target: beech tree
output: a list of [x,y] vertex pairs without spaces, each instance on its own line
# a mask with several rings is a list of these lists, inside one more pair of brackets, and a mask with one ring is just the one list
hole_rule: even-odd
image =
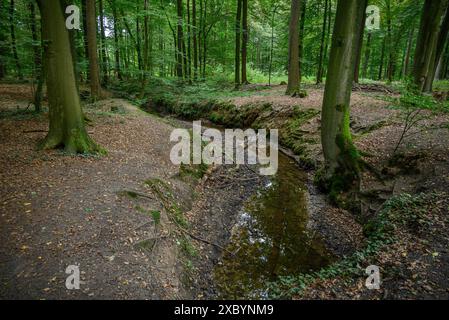
[[288,69],[288,85],[286,93],[287,95],[296,96],[300,95],[300,81],[299,58],[299,28],[298,30],[300,13],[301,4],[301,0],[291,0],[291,14],[289,26],[289,46]]
[[49,125],[49,131],[45,139],[40,144],[41,148],[46,149],[50,149],[61,147],[66,151],[70,153],[93,153],[102,150],[89,136],[85,128],[83,112],[81,108],[80,99],[77,89],[69,35],[65,25],[64,9],[61,0],[37,0],[42,19],[42,37],[45,44],[45,62],[50,124]]
[[447,8],[448,0],[426,0],[422,12],[420,29],[416,46],[414,61],[414,69],[413,73],[414,77],[414,83],[419,91],[431,91],[433,83],[435,63],[437,56],[437,47],[441,24],[441,20],[444,13]]
[[95,0],[86,0],[86,24],[87,38],[89,61],[89,73],[90,79],[91,97],[93,100],[97,100],[101,98],[101,91],[100,76],[98,59],[97,48],[97,26],[96,11]]
[[322,111],[322,119],[321,130],[322,144],[325,161],[325,165],[322,177],[322,181],[327,189],[333,194],[358,188],[360,167],[359,162],[359,155],[353,143],[350,128],[350,103],[354,73],[354,69],[360,34],[360,20],[364,11],[364,5],[362,1],[356,0],[339,0],[338,3],[327,76]]

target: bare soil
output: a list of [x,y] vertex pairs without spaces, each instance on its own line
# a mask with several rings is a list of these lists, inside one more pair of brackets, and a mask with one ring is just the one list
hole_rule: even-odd
[[[179,168],[169,161],[170,146],[169,137],[173,122],[145,114],[125,100],[109,99],[85,108],[87,115],[93,122],[87,128],[92,137],[109,152],[105,157],[68,156],[58,151],[38,151],[35,144],[45,136],[48,125],[46,115],[36,116],[25,112],[32,91],[26,85],[0,85],[0,129],[1,135],[0,178],[0,299],[147,299],[208,298],[217,295],[213,283],[212,270],[222,254],[237,212],[243,203],[263,182],[249,167],[221,167],[213,169],[200,183],[179,177]],[[352,100],[352,126],[357,147],[369,155],[366,160],[385,175],[381,183],[369,172],[364,173],[362,190],[366,197],[363,212],[364,217],[373,216],[387,198],[400,193],[441,192],[432,213],[433,223],[425,233],[417,235],[401,229],[400,240],[372,260],[388,270],[382,291],[367,293],[363,278],[348,282],[344,279],[334,279],[315,283],[301,298],[347,299],[366,298],[372,299],[447,298],[449,273],[448,203],[447,194],[449,183],[449,134],[447,129],[429,129],[449,122],[448,114],[422,112],[427,116],[399,148],[397,161],[390,161],[403,129],[403,113],[379,97],[386,93],[354,92]],[[334,207],[309,183],[309,204],[312,227],[319,230],[331,251],[343,256],[364,245],[363,233],[358,218],[343,210]],[[309,96],[304,99],[284,97],[285,86],[278,86],[264,91],[262,95],[231,99],[236,106],[271,103],[276,115],[288,114],[295,108],[320,110],[323,93],[322,88],[309,88]],[[191,228],[189,232],[194,238],[179,230],[166,208],[167,204],[146,184],[148,180],[163,181],[173,196],[172,200],[184,211]],[[322,160],[320,145],[320,114],[303,124],[301,129],[308,138],[310,156],[319,164]],[[65,289],[66,267],[79,264],[81,272],[81,291]],[[187,237],[197,252],[197,257],[188,256],[180,243]],[[156,223],[152,214],[155,210],[161,212],[161,223]]]

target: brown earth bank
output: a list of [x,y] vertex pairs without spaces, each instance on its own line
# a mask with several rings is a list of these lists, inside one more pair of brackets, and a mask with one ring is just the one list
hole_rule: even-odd
[[[395,230],[389,237],[396,239],[393,244],[385,244],[365,258],[354,268],[359,270],[355,275],[337,277],[338,272],[327,280],[307,280],[306,290],[299,294],[293,294],[304,284],[302,280],[295,284],[294,278],[274,296],[288,298],[323,299],[355,298],[392,299],[431,298],[446,299],[448,291],[447,274],[449,269],[446,232],[449,210],[446,191],[449,185],[449,114],[424,110],[409,112],[397,107],[399,94],[385,86],[369,87],[361,86],[354,89],[351,105],[351,126],[357,148],[363,153],[368,169],[363,172],[361,189],[355,215],[331,205],[313,185],[315,170],[309,172],[309,208],[311,224],[323,237],[329,249],[346,262],[353,252],[356,256],[370,241],[365,229],[380,216],[389,200],[408,195],[419,198],[419,203],[427,212],[415,213],[419,209],[413,203],[407,212],[398,212],[405,224],[408,215],[427,224],[418,231],[391,223]],[[192,118],[192,110],[199,109],[206,120],[228,127],[279,129],[281,143],[300,166],[307,169],[318,169],[323,162],[320,139],[320,111],[323,95],[323,89],[309,85],[307,98],[301,99],[284,96],[285,86],[276,86],[268,89],[264,88],[262,93],[248,96],[195,103],[174,102],[152,99],[145,105],[146,110],[162,113],[170,113],[182,118]],[[366,290],[364,268],[374,264],[380,266],[384,286],[380,291]],[[416,122],[411,130],[404,132],[405,119],[415,117]]]
[[[204,178],[198,181],[197,167],[187,171],[171,164],[169,138],[172,128],[185,125],[173,119],[163,119],[145,114],[125,100],[110,99],[84,108],[92,121],[88,128],[92,137],[109,151],[105,157],[69,156],[57,151],[36,151],[35,146],[45,135],[48,123],[45,114],[38,116],[22,111],[28,107],[27,86],[1,85],[0,106],[1,110],[0,129],[2,136],[0,203],[0,298],[66,299],[137,299],[216,298],[218,293],[214,285],[213,270],[224,255],[236,214],[248,198],[266,182],[249,167],[223,166],[209,169]],[[367,291],[364,285],[365,276],[336,276],[329,279],[310,282],[302,294],[284,294],[285,298],[374,298],[446,298],[449,264],[447,229],[448,215],[447,188],[449,184],[449,135],[447,129],[434,129],[448,123],[449,117],[445,114],[422,111],[425,116],[413,133],[408,135],[393,158],[394,150],[403,130],[403,111],[391,108],[385,97],[386,92],[361,92],[353,93],[352,108],[352,125],[358,148],[370,156],[365,158],[382,176],[380,182],[370,170],[363,174],[361,216],[355,216],[330,204],[313,185],[313,170],[308,175],[308,200],[310,227],[318,231],[329,249],[340,258],[362,249],[366,243],[362,225],[379,214],[382,204],[393,196],[407,192],[413,194],[439,192],[433,197],[425,198],[420,206],[426,208],[426,226],[397,228],[395,236],[401,240],[387,245],[358,269],[377,263],[381,268],[385,285],[380,292]],[[282,145],[293,151],[292,157],[304,168],[318,168],[322,160],[319,136],[322,88],[310,88],[307,99],[284,98],[282,86],[263,91],[263,96],[247,97],[210,103],[206,117],[216,123],[233,127],[280,128]],[[80,291],[69,291],[65,289],[66,267],[75,264],[80,266],[82,283]],[[160,111],[166,106],[152,99],[144,109],[148,111]],[[170,112],[184,118],[182,112]]]

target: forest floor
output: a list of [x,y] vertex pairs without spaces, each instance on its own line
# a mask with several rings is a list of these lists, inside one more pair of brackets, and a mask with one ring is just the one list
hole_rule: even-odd
[[[70,156],[58,151],[38,151],[35,144],[45,136],[48,124],[45,114],[38,116],[26,110],[31,92],[26,85],[0,85],[1,178],[0,193],[0,298],[65,299],[161,299],[214,297],[216,293],[210,289],[213,268],[218,262],[229,237],[233,216],[243,202],[264,183],[250,168],[218,167],[199,180],[180,175],[180,169],[169,161],[171,131],[179,122],[146,114],[125,100],[112,98],[86,107],[86,113],[92,121],[87,128],[91,136],[109,152],[104,157]],[[394,150],[403,130],[404,112],[390,105],[395,93],[354,92],[352,102],[352,126],[357,147],[371,156],[365,159],[381,172],[384,179],[380,183],[369,171],[364,174],[362,189],[362,217],[355,217],[326,203],[316,190],[311,193],[310,210],[313,221],[333,252],[341,256],[360,249],[364,242],[360,221],[376,215],[386,200],[403,193],[418,194],[423,192],[437,196],[427,198],[419,205],[427,209],[424,228],[395,228],[395,243],[384,246],[381,252],[367,259],[366,263],[381,265],[383,284],[380,291],[369,291],[364,286],[365,276],[340,276],[312,282],[297,298],[370,298],[374,299],[445,298],[449,297],[449,204],[447,191],[449,186],[449,134],[445,126],[449,121],[449,114],[422,110],[420,123],[405,140],[393,158]],[[319,165],[322,160],[319,135],[322,88],[309,88],[309,97],[302,99],[285,97],[283,85],[261,91],[253,88],[243,96],[221,99],[253,124],[281,129],[281,143],[296,152],[298,163]],[[70,265],[80,265],[82,290],[65,290],[65,270]],[[220,124],[228,124],[242,119],[214,107],[208,119]],[[349,253],[338,248],[348,243]],[[177,216],[185,211],[185,220]],[[154,102],[144,108],[151,109]],[[222,188],[230,184],[234,188]]]

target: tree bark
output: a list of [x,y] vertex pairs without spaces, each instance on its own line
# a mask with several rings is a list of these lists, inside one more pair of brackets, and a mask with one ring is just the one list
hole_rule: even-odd
[[[7,73],[5,57],[7,53],[8,50],[6,45],[7,41],[6,30],[6,25],[2,24],[0,26],[0,79],[3,79],[6,75]],[[4,1],[0,1],[0,21],[5,21],[7,20],[6,15],[6,5],[7,5]]]
[[9,16],[11,41],[11,45],[14,59],[16,65],[17,73],[19,80],[23,80],[23,75],[21,66],[20,61],[18,56],[16,38],[15,33],[15,29],[14,24],[15,26],[14,17],[15,5],[14,0],[10,0],[10,9]]
[[180,80],[184,79],[183,78],[183,53],[182,55],[183,49],[183,34],[182,25],[183,21],[182,12],[182,0],[177,0],[177,54],[176,65],[177,75]]
[[240,64],[241,42],[241,27],[242,5],[242,0],[237,0],[237,10],[236,14],[235,31],[235,85],[236,89],[240,87],[241,82],[240,81]]
[[[82,0],[82,7],[83,27],[83,36],[84,44],[85,58],[88,62],[89,60],[89,49],[88,40],[87,15],[87,5],[86,0]],[[90,72],[89,65],[86,70],[86,78],[89,83],[90,81]]]
[[33,44],[34,71],[36,79],[37,85],[36,89],[34,93],[33,102],[36,112],[40,112],[43,92],[43,88],[44,78],[42,62],[42,54],[41,49],[42,43],[39,39],[37,28],[35,7],[34,2],[29,2],[30,16]]
[[415,28],[413,25],[413,27],[410,31],[409,36],[407,41],[407,45],[405,59],[403,68],[402,73],[402,77],[405,78],[409,75],[410,56],[411,54],[412,47],[414,34],[415,32]]
[[194,81],[198,81],[198,41],[197,37],[198,33],[197,26],[196,5],[196,0],[192,0],[192,17],[193,37],[193,56],[194,64],[193,62],[194,68]]
[[124,79],[123,78],[121,71],[120,62],[120,40],[119,40],[121,32],[119,29],[119,25],[118,16],[115,0],[112,0],[111,4],[113,16],[114,24],[114,41],[115,49],[114,47],[115,67],[115,72],[116,76],[120,81]]
[[248,34],[248,0],[242,0],[242,14],[243,12],[242,19],[242,80],[241,78],[242,84],[248,84],[247,75],[247,56]]
[[358,189],[359,185],[359,155],[353,143],[350,128],[350,102],[352,89],[357,46],[359,38],[360,19],[364,11],[363,3],[358,0],[339,0],[338,4],[327,77],[322,110],[322,125],[321,134],[323,150],[325,161],[325,166],[322,178],[326,188],[335,198],[341,192]]
[[418,90],[422,92],[430,90],[433,80],[433,75],[432,68],[435,62],[437,45],[441,18],[446,8],[447,0],[426,0],[423,9],[421,19],[420,29],[416,46],[413,72],[414,78],[414,82]]
[[89,62],[90,85],[91,93],[91,97],[94,101],[100,99],[101,99],[101,91],[100,76],[98,60],[97,47],[97,28],[96,11],[95,0],[86,0],[86,17],[87,31]]
[[379,67],[378,78],[379,81],[382,80],[383,76],[383,72],[385,56],[386,38],[384,37],[383,41],[382,39],[381,55],[381,59]]
[[330,0],[325,0],[324,9],[323,21],[321,38],[318,65],[317,75],[316,79],[316,83],[318,84],[322,83],[323,73],[323,68],[324,50],[327,22],[328,14],[327,9],[328,11],[328,1]]
[[102,151],[100,147],[89,137],[84,125],[84,118],[76,85],[75,75],[68,31],[65,26],[65,18],[62,6],[60,0],[37,0],[41,13],[43,28],[42,36],[45,46],[46,71],[49,105],[49,116],[50,122],[48,134],[40,145],[41,148],[48,149],[63,147],[68,153],[90,153]]
[[364,36],[364,32],[366,19],[366,9],[368,4],[368,0],[362,0],[362,4],[364,7],[364,12],[359,22],[360,23],[359,30],[359,36],[358,41],[356,45],[357,46],[356,51],[356,58],[354,72],[354,81],[355,83],[359,83],[359,79],[360,67],[362,52]]
[[448,37],[449,27],[449,8],[446,8],[446,11],[444,19],[439,32],[436,48],[436,52],[435,57],[429,68],[430,69],[430,73],[425,85],[428,92],[432,91],[433,84],[436,74],[437,69],[440,64],[445,45]]
[[296,96],[300,95],[300,80],[299,49],[299,31],[298,27],[300,14],[301,2],[300,0],[291,0],[291,14],[289,26],[289,52],[288,75],[288,85],[286,93],[287,95]]
[[300,11],[301,13],[299,33],[298,47],[299,47],[298,55],[299,57],[298,61],[299,65],[299,83],[301,84],[302,80],[303,68],[304,44],[303,37],[304,39],[305,22],[307,6],[307,0],[302,0],[302,3]]
[[370,32],[369,31],[366,43],[365,54],[364,59],[363,70],[362,75],[364,79],[367,79],[368,77],[368,69],[371,53],[371,45],[372,33]]
[[100,29],[101,41],[102,62],[103,78],[103,85],[107,86],[108,82],[108,60],[106,44],[106,40],[104,22],[104,15],[103,0],[99,0]]

